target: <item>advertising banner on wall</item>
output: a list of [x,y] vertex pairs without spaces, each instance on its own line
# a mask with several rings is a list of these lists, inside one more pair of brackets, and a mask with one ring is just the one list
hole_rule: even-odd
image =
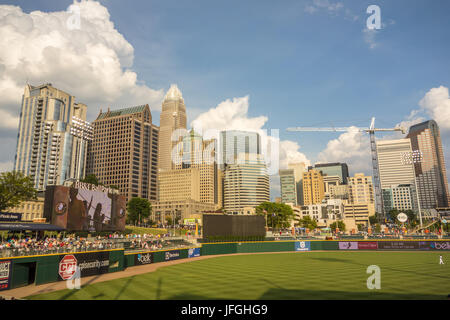
[[195,257],[199,257],[200,255],[200,248],[190,248],[188,251],[188,257],[190,258]]
[[79,253],[61,256],[60,259],[58,272],[59,274],[58,280],[66,280],[69,278],[71,270],[74,273],[75,267],[79,268],[81,277],[96,275],[106,273],[108,273],[109,269],[109,251],[102,252],[93,252]]
[[361,250],[376,250],[378,249],[378,245],[377,242],[373,241],[361,241],[359,242],[358,243],[358,249]]
[[420,249],[418,241],[379,241],[378,244],[378,248],[380,249],[391,250],[395,250],[416,249]]
[[172,250],[174,251],[169,251],[165,252],[165,261],[175,260],[180,258],[180,251],[178,250]]
[[12,261],[10,260],[1,260],[0,263],[0,291],[10,289],[11,277],[12,271],[11,273],[12,267]]
[[153,253],[151,252],[148,252],[144,253],[140,253],[135,255],[134,264],[137,265],[141,265],[150,264],[154,262]]
[[311,249],[311,245],[310,241],[296,241],[295,244],[295,251],[310,251]]
[[431,243],[432,248],[436,250],[450,250],[450,242],[448,241],[436,241]]
[[339,249],[342,250],[357,250],[358,248],[358,242],[339,242]]

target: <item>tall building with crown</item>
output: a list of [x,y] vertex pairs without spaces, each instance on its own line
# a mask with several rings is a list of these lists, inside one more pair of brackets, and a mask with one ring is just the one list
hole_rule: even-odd
[[92,136],[92,127],[86,120],[87,105],[75,102],[75,97],[47,83],[39,86],[26,85],[22,101],[14,169],[22,172],[33,179],[35,189],[44,191],[47,185],[62,185],[66,179],[80,179],[84,177],[88,143]]
[[182,137],[173,137],[174,132],[178,129],[186,129],[187,118],[186,115],[186,109],[181,92],[175,84],[172,84],[166,94],[162,103],[162,109],[160,117],[159,148],[158,146],[159,155],[159,159],[158,161],[160,170],[169,170],[174,167],[172,159],[172,152],[175,146],[181,141]]

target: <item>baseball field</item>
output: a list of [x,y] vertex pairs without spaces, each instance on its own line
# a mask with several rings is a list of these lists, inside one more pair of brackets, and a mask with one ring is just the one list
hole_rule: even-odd
[[[98,299],[102,300],[143,299],[157,300],[162,299],[302,299],[446,299],[450,291],[450,252],[340,252],[319,252],[258,254],[223,256],[162,267],[153,272],[91,284],[77,289],[56,291],[44,294],[27,297],[27,299],[50,299],[55,300],[64,299],[87,300]],[[367,268],[372,265],[380,267],[380,289],[367,289],[367,279],[372,275],[367,273]],[[442,254],[445,265],[439,265],[439,254]]]

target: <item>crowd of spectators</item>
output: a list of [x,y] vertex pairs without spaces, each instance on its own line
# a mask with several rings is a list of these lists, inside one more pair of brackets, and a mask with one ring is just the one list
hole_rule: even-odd
[[20,239],[16,238],[10,238],[1,242],[0,243],[0,256],[4,257],[43,254],[90,251],[120,248],[121,244],[105,239],[100,239],[92,241],[85,238],[74,237],[60,238],[55,238],[47,237],[43,239],[29,238],[24,238]]
[[22,238],[12,237],[0,242],[0,257],[24,256],[30,255],[75,252],[79,252],[111,249],[124,248],[128,250],[160,250],[170,248],[174,248],[187,245],[188,243],[169,239],[170,234],[160,234],[156,235],[150,234],[123,234],[113,233],[106,236],[100,236],[93,238],[85,238],[72,236],[62,237],[47,237],[40,239],[29,237]]

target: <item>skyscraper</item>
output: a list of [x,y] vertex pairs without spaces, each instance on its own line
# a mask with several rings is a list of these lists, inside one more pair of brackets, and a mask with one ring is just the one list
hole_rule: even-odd
[[440,207],[448,207],[450,202],[446,169],[441,140],[439,128],[437,124],[433,119],[425,122],[411,126],[407,136],[411,141],[412,148],[416,153],[420,160],[418,161],[413,161],[417,180],[418,190],[421,207],[426,209]]
[[[379,172],[382,193],[386,195],[390,192],[390,189],[399,185],[409,185],[414,194],[417,190],[413,162],[410,160],[413,156],[410,138],[405,139],[389,140],[381,140],[376,142],[376,148],[377,148]],[[387,214],[390,209],[385,205],[388,203],[383,200],[385,207],[384,209]]]
[[80,179],[84,177],[88,142],[92,137],[92,127],[86,120],[87,105],[75,102],[75,97],[47,83],[39,86],[26,85],[22,101],[14,169],[20,171],[34,179],[34,187],[39,190],[45,190],[47,185],[62,185],[66,179]]
[[324,183],[322,174],[319,170],[311,169],[303,173],[303,182],[302,180],[303,188],[303,194],[304,200],[303,202],[305,206],[313,204],[320,204],[325,197]]
[[133,197],[139,197],[155,201],[157,200],[157,186],[158,144],[159,128],[152,123],[152,117],[148,104],[112,111],[100,112],[97,118],[93,123],[94,129],[94,139],[89,146],[88,173],[95,174],[99,181],[108,186],[113,185],[119,188],[120,192],[129,200]]
[[341,180],[340,184],[347,184],[349,175],[349,172],[348,167],[346,163],[321,163],[319,164],[315,164],[312,168],[311,165],[308,169],[314,168],[315,169],[321,171],[323,176],[327,175],[328,176],[338,176]]
[[303,183],[302,185],[303,174],[306,170],[306,164],[302,162],[298,163],[288,163],[288,168],[294,170],[294,175],[296,186],[297,201],[297,205],[303,205]]
[[261,155],[255,154],[241,153],[236,158],[233,164],[227,165],[224,175],[224,208],[225,212],[233,214],[240,214],[244,213],[244,208],[248,208],[255,207],[264,202],[270,201],[270,195],[269,178],[265,161]]
[[173,148],[181,141],[181,137],[178,137],[174,142],[172,136],[175,130],[180,129],[186,129],[186,109],[181,92],[175,84],[172,84],[165,96],[162,106],[162,110],[160,116],[160,121],[159,144],[158,148],[159,156],[159,170],[168,170],[173,168],[172,153]]
[[283,170],[279,170],[280,181],[281,193],[281,202],[284,203],[289,203],[295,205],[297,205],[297,188],[295,178],[295,174],[293,169],[285,169]]

